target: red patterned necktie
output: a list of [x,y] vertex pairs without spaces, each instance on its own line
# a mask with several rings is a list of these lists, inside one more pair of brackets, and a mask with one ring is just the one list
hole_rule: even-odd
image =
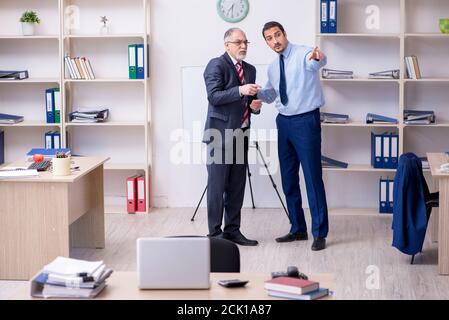
[[[242,126],[240,127],[244,128],[249,126],[249,109],[247,103],[246,103],[244,112],[242,120]],[[243,68],[241,62],[237,62],[236,64],[236,68],[239,78],[241,84],[244,85],[245,83]]]

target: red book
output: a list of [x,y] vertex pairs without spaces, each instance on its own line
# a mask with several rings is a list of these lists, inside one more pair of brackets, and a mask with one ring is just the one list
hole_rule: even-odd
[[314,291],[319,289],[319,283],[314,281],[307,280],[289,277],[278,277],[270,280],[265,281],[265,289],[299,294],[303,294]]
[[128,178],[127,179],[127,209],[128,213],[135,213],[137,210],[137,176],[133,176]]

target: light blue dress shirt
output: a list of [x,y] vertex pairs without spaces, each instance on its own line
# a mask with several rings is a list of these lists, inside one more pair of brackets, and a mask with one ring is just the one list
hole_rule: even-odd
[[319,69],[327,64],[327,57],[319,61],[309,59],[310,54],[314,48],[289,43],[283,52],[284,58],[286,81],[288,100],[287,106],[281,103],[279,92],[280,72],[279,56],[270,65],[268,69],[268,80],[266,85],[256,96],[266,103],[274,103],[280,114],[290,116],[308,112],[320,107],[324,105],[324,98],[321,86],[320,79]]

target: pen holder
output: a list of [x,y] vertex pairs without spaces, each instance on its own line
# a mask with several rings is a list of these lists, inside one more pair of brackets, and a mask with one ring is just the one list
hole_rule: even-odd
[[70,157],[65,157],[67,158],[53,158],[52,161],[52,172],[54,176],[61,176],[70,175],[71,173],[70,167],[71,161]]

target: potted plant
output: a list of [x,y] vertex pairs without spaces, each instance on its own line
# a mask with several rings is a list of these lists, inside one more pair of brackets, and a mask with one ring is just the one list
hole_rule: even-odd
[[34,34],[34,24],[36,23],[40,23],[40,20],[35,11],[25,11],[22,15],[20,19],[20,21],[22,24],[22,29],[23,35],[28,36],[30,36]]

